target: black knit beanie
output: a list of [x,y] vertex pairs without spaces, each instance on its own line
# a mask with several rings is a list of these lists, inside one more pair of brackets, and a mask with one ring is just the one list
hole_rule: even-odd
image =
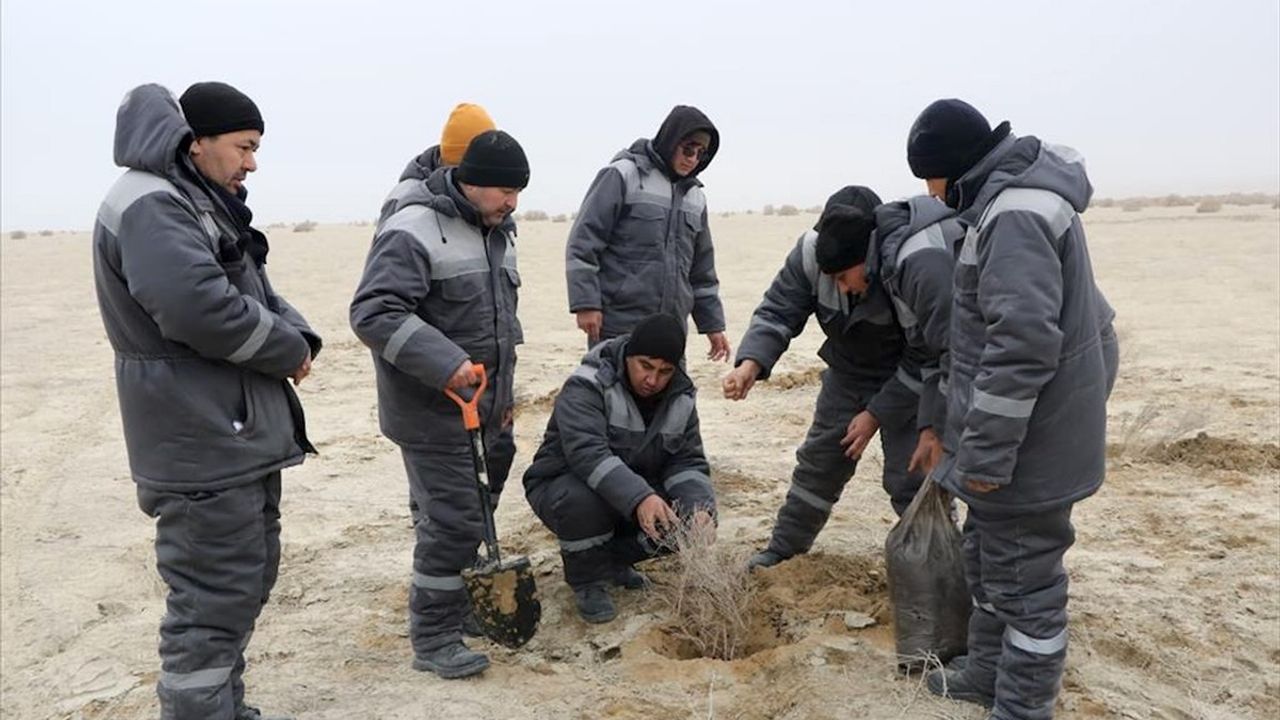
[[455,177],[459,182],[482,187],[497,187],[523,189],[528,185],[530,174],[529,165],[522,147],[512,136],[501,130],[489,130],[478,135],[470,142],[455,172]]
[[908,162],[913,175],[922,179],[944,178],[953,181],[962,176],[1010,133],[1010,124],[1004,121],[993,131],[985,117],[974,107],[958,99],[942,99],[931,103],[917,118],[910,129],[907,146]]
[[865,262],[872,233],[875,227],[874,216],[856,207],[836,205],[825,213],[820,223],[816,245],[816,258],[820,271],[826,274],[834,274]]
[[245,94],[228,84],[214,81],[195,83],[184,92],[179,100],[183,114],[196,137],[206,137],[244,130],[256,130],[260,133],[264,132],[264,123],[257,105]]
[[647,317],[637,324],[630,336],[625,354],[626,357],[645,356],[661,359],[678,365],[685,354],[686,339],[684,327],[676,318],[667,314],[655,314]]
[[872,190],[864,186],[850,185],[842,188],[831,195],[824,205],[822,213],[813,227],[815,231],[820,230],[823,218],[834,208],[838,206],[850,206],[860,209],[868,215],[872,215],[874,211],[882,202],[879,196]]

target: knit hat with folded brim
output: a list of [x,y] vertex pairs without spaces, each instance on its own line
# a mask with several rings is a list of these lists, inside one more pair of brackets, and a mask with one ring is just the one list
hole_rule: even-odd
[[826,274],[835,274],[865,262],[872,233],[875,227],[874,217],[860,208],[837,205],[825,212],[819,227],[815,250],[816,260],[820,271]]
[[256,130],[260,133],[264,132],[264,122],[258,107],[248,96],[230,85],[220,82],[201,82],[192,85],[183,93],[179,101],[184,117],[197,137],[209,137],[231,132],[246,130]]
[[528,186],[530,175],[528,160],[520,144],[506,132],[499,130],[490,130],[477,135],[471,142],[455,172],[455,176],[459,182],[482,187],[496,187],[522,189]]
[[942,99],[931,103],[919,116],[910,128],[907,146],[908,163],[914,176],[921,179],[941,179],[954,180],[960,178],[1010,133],[1010,125],[1006,120],[993,131],[987,120],[976,108],[959,99]]
[[470,103],[459,103],[452,111],[441,132],[440,149],[440,159],[444,165],[457,166],[474,138],[485,131],[496,129],[496,125],[485,109],[478,105]]

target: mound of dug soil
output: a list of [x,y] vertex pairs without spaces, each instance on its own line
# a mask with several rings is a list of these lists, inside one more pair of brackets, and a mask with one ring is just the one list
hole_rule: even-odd
[[1280,469],[1280,445],[1269,443],[1251,443],[1222,438],[1216,438],[1202,432],[1194,437],[1157,445],[1149,451],[1148,458],[1158,462],[1187,464],[1193,467],[1240,471],[1271,470]]

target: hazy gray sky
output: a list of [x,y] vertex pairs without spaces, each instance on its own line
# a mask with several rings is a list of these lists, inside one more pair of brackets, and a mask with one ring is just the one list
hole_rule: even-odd
[[217,78],[237,86],[257,100],[267,122],[259,172],[249,178],[250,202],[261,222],[307,218],[328,221],[372,218],[409,157],[437,140],[448,110],[458,101],[479,102],[525,146],[533,171],[520,209],[574,210],[595,172],[635,137],[650,136],[673,103],[695,104],[706,112],[722,132],[721,152],[703,175],[712,212],[774,203],[817,204],[843,183],[868,184],[887,198],[920,192],[905,163],[905,133],[918,111],[938,96],[971,101],[993,121],[1081,150],[1099,196],[1256,190],[1274,192],[1280,185],[1280,4],[1274,0],[1010,2],[640,2],[341,2],[307,1],[59,2],[55,0],[2,0],[0,55],[0,224],[4,229],[89,228],[102,195],[120,171],[111,164],[115,110],[127,89],[157,81],[179,93],[192,82]]

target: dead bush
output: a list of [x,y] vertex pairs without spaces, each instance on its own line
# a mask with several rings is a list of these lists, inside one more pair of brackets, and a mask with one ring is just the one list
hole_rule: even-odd
[[537,210],[530,210],[525,212],[520,216],[520,220],[529,222],[546,221],[549,219],[549,215],[545,211]]
[[786,204],[778,207],[777,214],[780,216],[795,216],[799,214],[799,209],[792,205]]
[[671,636],[690,642],[701,657],[730,660],[743,656],[748,644],[753,584],[746,562],[749,549],[714,543],[713,529],[681,526],[667,536],[663,544],[673,551],[674,573],[654,588],[654,592],[667,617]]
[[22,239],[27,237],[27,232],[20,230],[17,230],[10,232],[10,239]]
[[1222,203],[1215,199],[1207,199],[1198,204],[1195,211],[1198,213],[1214,213],[1219,212],[1222,208]]
[[1122,212],[1137,212],[1142,210],[1145,206],[1141,200],[1128,200],[1123,202],[1122,207]]
[[308,220],[301,222],[294,225],[292,231],[296,233],[311,232],[319,225],[316,222]]
[[54,231],[46,229],[47,230],[41,230],[38,234],[42,237],[50,237],[54,235]]
[[772,216],[776,214],[776,210],[773,205],[769,204],[764,206],[762,210],[762,214],[766,216]]
[[568,221],[568,216],[565,214],[557,214],[552,218],[552,222],[559,223],[564,223]]

